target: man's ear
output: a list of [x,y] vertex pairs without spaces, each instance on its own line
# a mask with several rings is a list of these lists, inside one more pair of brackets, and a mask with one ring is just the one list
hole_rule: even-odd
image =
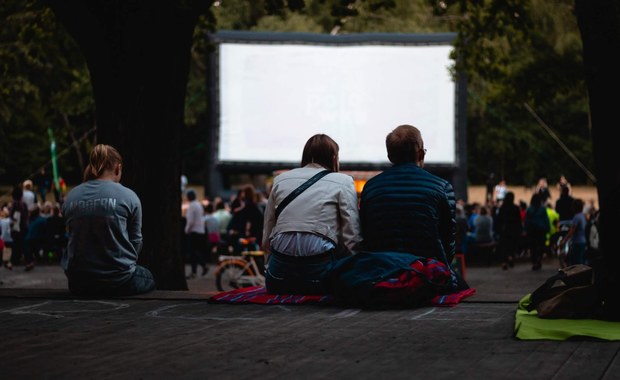
[[118,175],[120,174],[121,168],[121,164],[118,164],[115,169],[115,175],[119,176]]

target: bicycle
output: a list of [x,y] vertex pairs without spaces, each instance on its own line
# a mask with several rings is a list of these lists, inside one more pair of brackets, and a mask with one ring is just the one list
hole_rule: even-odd
[[215,271],[215,276],[216,286],[219,291],[227,291],[239,288],[251,286],[265,286],[264,265],[257,263],[256,258],[260,257],[265,258],[265,252],[260,250],[256,242],[256,238],[240,238],[239,241],[242,246],[241,256],[237,255],[220,255],[218,259],[219,263]]

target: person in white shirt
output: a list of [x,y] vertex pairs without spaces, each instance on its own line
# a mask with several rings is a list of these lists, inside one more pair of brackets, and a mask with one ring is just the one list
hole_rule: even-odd
[[186,191],[186,197],[189,202],[186,214],[186,221],[184,229],[185,235],[187,239],[187,247],[190,258],[191,274],[186,278],[191,279],[196,278],[197,267],[199,263],[202,268],[202,276],[206,275],[208,269],[205,261],[204,254],[206,246],[206,239],[204,217],[204,209],[201,203],[197,200],[195,191],[192,188]]
[[28,179],[23,182],[23,190],[22,201],[25,202],[27,206],[29,211],[31,212],[36,208],[38,207],[36,196],[33,190],[33,183],[32,181]]
[[507,190],[506,182],[503,178],[495,187],[494,191],[495,199],[496,204],[501,205],[505,197]]
[[4,243],[4,249],[2,255],[3,264],[7,269],[12,270],[12,264],[10,260],[12,251],[12,243],[13,241],[11,235],[11,220],[9,216],[10,214],[8,207],[3,207],[0,211],[0,239],[2,239]]
[[[263,249],[270,252],[266,277],[266,289],[271,294],[329,294],[326,275],[340,256],[351,255],[361,241],[361,236],[357,194],[352,176],[339,173],[339,145],[326,134],[316,134],[307,141],[302,154],[301,167],[276,175],[267,203],[264,216]],[[298,196],[277,217],[276,208],[294,190],[316,174],[325,170],[331,171]]]

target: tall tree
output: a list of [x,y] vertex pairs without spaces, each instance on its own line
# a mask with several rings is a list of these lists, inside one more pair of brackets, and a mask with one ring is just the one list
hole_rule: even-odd
[[576,13],[583,42],[586,73],[592,124],[592,139],[600,209],[600,246],[605,260],[600,265],[601,274],[600,283],[606,307],[610,317],[620,320],[620,277],[617,271],[620,266],[620,256],[618,252],[618,246],[613,237],[620,229],[620,161],[615,154],[617,149],[616,127],[618,123],[617,100],[614,94],[620,87],[620,73],[615,60],[610,58],[610,53],[620,49],[620,4],[613,0],[576,0]]
[[144,247],[140,259],[155,275],[158,289],[187,290],[181,246],[181,217],[180,166],[181,136],[186,88],[193,31],[200,15],[208,11],[212,1],[196,0],[154,2],[142,0],[47,0],[48,4],[76,42],[84,56],[90,73],[95,100],[98,142],[110,144],[118,148],[124,158],[124,183],[136,191],[142,202]]

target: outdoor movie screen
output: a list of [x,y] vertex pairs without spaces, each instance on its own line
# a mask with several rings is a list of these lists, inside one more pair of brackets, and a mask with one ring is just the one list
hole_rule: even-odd
[[395,127],[402,124],[411,124],[421,129],[427,150],[426,163],[454,165],[456,160],[456,86],[450,71],[453,61],[449,58],[452,48],[450,40],[427,42],[417,34],[410,40],[391,42],[387,37],[378,42],[358,37],[353,44],[331,36],[323,36],[319,41],[280,38],[276,41],[245,41],[240,38],[219,38],[218,75],[219,130],[217,159],[219,163],[254,163],[299,164],[303,147],[308,138],[317,133],[324,133],[330,136],[340,145],[340,163],[364,166],[383,165],[388,163],[384,138]]

